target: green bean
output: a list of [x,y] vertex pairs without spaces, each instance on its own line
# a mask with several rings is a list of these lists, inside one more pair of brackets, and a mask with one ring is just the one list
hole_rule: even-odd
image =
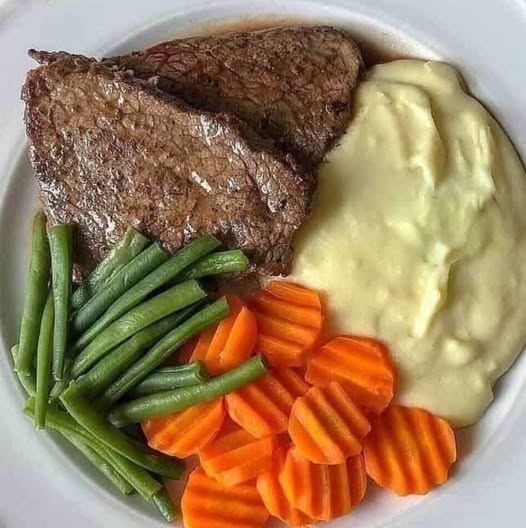
[[[28,396],[34,396],[36,391],[36,383],[34,375],[32,374],[28,376],[24,376],[19,373],[15,371],[22,387]],[[13,366],[16,362],[16,359],[18,355],[19,345],[14,345],[10,350],[13,361]]]
[[64,364],[64,374],[62,380],[58,381],[55,381],[49,395],[49,401],[50,403],[54,402],[58,399],[60,395],[67,387],[71,381],[71,377],[70,372],[72,361],[73,361],[71,357],[66,357]]
[[159,341],[141,358],[133,365],[118,379],[107,388],[96,402],[96,407],[100,409],[106,409],[110,407],[154,370],[172,353],[186,341],[212,324],[226,317],[229,312],[228,302],[224,298],[206,307],[194,315]]
[[29,268],[27,288],[26,292],[19,338],[19,350],[14,369],[22,376],[30,376],[34,359],[36,355],[38,338],[42,314],[46,302],[50,275],[50,255],[49,244],[46,231],[46,217],[42,212],[34,217],[32,232],[32,245]]
[[134,228],[129,227],[123,237],[114,245],[103,259],[73,294],[72,299],[72,310],[79,310],[86,302],[108,284],[115,274],[144,250],[149,243],[148,239]]
[[53,295],[50,293],[43,312],[38,343],[37,356],[36,379],[35,412],[35,425],[37,429],[41,429],[45,427],[46,415],[48,400],[53,349],[53,336],[54,312]]
[[206,297],[206,293],[196,281],[187,281],[170,289],[135,307],[115,321],[94,339],[74,360],[71,373],[74,379],[84,372],[112,349],[134,334],[168,315],[184,308]]
[[177,519],[179,515],[170,496],[167,491],[165,486],[154,495],[152,499],[155,504],[162,515],[167,522],[172,522]]
[[167,367],[156,371],[151,374],[136,386],[132,393],[133,396],[142,396],[163,391],[195,385],[207,381],[209,377],[204,362],[200,361],[195,361],[184,365],[173,367]]
[[52,266],[52,285],[55,315],[54,320],[53,347],[52,368],[53,378],[57,381],[61,380],[63,375],[64,361],[68,343],[68,332],[71,302],[73,257],[72,240],[72,224],[56,225],[48,229]]
[[187,317],[191,312],[193,308],[188,308],[167,317],[145,328],[130,338],[112,351],[95,365],[88,373],[79,379],[76,383],[81,385],[85,394],[89,399],[93,398],[103,391],[141,356],[145,348],[152,345]]
[[[161,489],[162,485],[153,478],[147,471],[142,468],[108,447],[76,422],[72,417],[54,406],[49,406],[46,418],[46,425],[50,428],[54,429],[60,432],[64,430],[73,432],[82,437],[86,444],[94,450],[111,464],[119,474],[125,478],[141,496],[147,500],[151,499],[155,493]],[[34,399],[30,398],[27,402],[24,411],[28,416],[34,416]]]
[[252,358],[235,368],[202,384],[187,387],[143,397],[123,404],[115,408],[109,415],[110,422],[117,427],[122,427],[131,423],[136,423],[145,419],[182,411],[192,406],[205,402],[211,401],[230,393],[260,378],[268,372],[267,362],[263,356],[259,355]]
[[60,400],[68,412],[78,423],[109,448],[115,451],[136,464],[150,471],[172,479],[178,479],[184,469],[180,461],[174,458],[157,453],[146,446],[133,441],[120,431],[114,427],[77,392],[71,385],[61,396]]
[[106,281],[104,286],[83,305],[74,316],[71,323],[73,333],[77,335],[88,329],[106,310],[115,301],[123,294],[140,280],[167,260],[169,256],[162,248],[159,243],[155,243],[146,249],[129,262],[110,278]]
[[220,242],[212,236],[205,235],[188,244],[136,284],[114,302],[96,323],[80,336],[74,345],[74,350],[79,351],[115,320],[141,302],[153,292],[168,283],[182,271],[202,257],[219,247]]
[[107,479],[113,485],[124,495],[130,495],[135,491],[132,485],[124,478],[120,474],[106,459],[93,449],[84,441],[83,437],[71,431],[65,429],[60,431],[60,434],[89,460],[95,468],[97,468]]
[[247,270],[249,263],[247,258],[241,250],[230,250],[228,251],[213,253],[202,258],[192,266],[183,271],[177,278],[180,281],[192,279],[197,279],[212,275],[227,273],[243,272]]

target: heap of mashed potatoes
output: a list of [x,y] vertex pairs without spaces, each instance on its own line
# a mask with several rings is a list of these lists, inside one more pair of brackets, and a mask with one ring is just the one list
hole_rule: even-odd
[[399,403],[425,408],[452,421],[456,426],[474,423],[492,400],[492,385],[510,366],[526,340],[526,176],[521,161],[501,128],[478,102],[467,94],[457,71],[446,64],[404,59],[375,67],[357,91],[354,117],[347,131],[321,167],[313,214],[295,240],[294,275],[299,281],[325,292],[332,332],[372,335],[386,342],[399,369]]

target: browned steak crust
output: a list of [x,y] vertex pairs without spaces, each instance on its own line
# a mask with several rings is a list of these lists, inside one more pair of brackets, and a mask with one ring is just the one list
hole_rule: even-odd
[[222,113],[216,114],[190,107],[178,99],[157,89],[153,84],[135,78],[128,72],[116,71],[88,59],[61,54],[48,64],[29,72],[21,95],[26,104],[25,119],[31,160],[39,182],[42,201],[53,222],[74,222],[78,225],[79,257],[89,267],[101,257],[131,223],[173,251],[201,232],[215,233],[228,247],[241,247],[259,270],[275,274],[287,271],[291,257],[291,237],[307,215],[311,190],[304,172],[300,171],[291,156],[283,155],[236,118]]

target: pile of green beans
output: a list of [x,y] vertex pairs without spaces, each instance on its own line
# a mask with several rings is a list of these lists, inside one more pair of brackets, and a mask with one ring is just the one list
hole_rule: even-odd
[[[73,225],[48,226],[44,213],[38,213],[34,218],[28,284],[18,342],[11,350],[15,371],[27,395],[25,413],[33,419],[37,429],[53,429],[75,448],[123,495],[137,493],[155,506],[167,521],[173,521],[179,515],[165,487],[156,476],[179,479],[184,468],[182,462],[153,450],[121,427],[148,417],[157,416],[219,397],[262,376],[268,370],[264,358],[258,357],[219,377],[210,378],[203,362],[198,361],[175,367],[161,367],[162,363],[188,340],[229,314],[229,306],[224,298],[211,302],[198,279],[219,274],[244,272],[248,267],[248,260],[240,250],[216,251],[221,243],[211,235],[201,236],[170,257],[158,243],[153,243],[131,227],[81,285],[73,292]],[[130,395],[138,399],[121,404],[119,400]]]

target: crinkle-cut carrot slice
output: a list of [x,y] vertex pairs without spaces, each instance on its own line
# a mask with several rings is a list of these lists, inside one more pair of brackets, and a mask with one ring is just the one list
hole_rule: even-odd
[[311,387],[305,395],[296,399],[291,410],[288,431],[294,444],[303,456],[314,463],[323,464],[341,464],[349,457],[360,453],[362,449],[362,441],[370,430],[370,423],[359,408],[354,404],[340,384],[336,382],[332,382],[323,387]]
[[265,289],[271,294],[279,299],[290,301],[301,306],[305,306],[321,310],[322,306],[320,296],[316,291],[307,288],[295,283],[287,281],[280,281],[276,280],[268,283]]
[[390,361],[386,345],[371,338],[352,336],[339,336],[332,339],[316,350],[310,356],[305,377],[306,381],[314,385],[321,386],[326,384],[330,381],[339,381],[354,402],[368,411],[378,414],[384,410],[393,398],[395,382],[395,369]]
[[278,368],[256,381],[226,396],[227,411],[231,419],[256,438],[279,434],[287,431],[290,412],[295,399],[306,393],[309,387],[297,373],[289,368]]
[[345,463],[336,465],[316,464],[311,462],[301,455],[298,449],[293,446],[287,452],[284,465],[279,475],[279,480],[286,498],[290,504],[312,518],[326,521],[349,513],[355,506],[359,504],[365,495],[367,484],[367,478],[362,454],[348,458]]
[[207,402],[193,406],[182,412],[159,417],[146,420],[142,422],[142,427],[149,446],[158,451],[182,458],[195,454],[211,442],[220,430],[225,416],[225,410],[222,398],[213,402]]
[[227,297],[231,312],[229,316],[206,330],[201,334],[191,356],[190,361],[200,360],[204,361],[210,374],[215,375],[223,373],[237,366],[250,357],[254,349],[257,336],[257,321],[254,315],[237,296],[229,295]]
[[262,528],[268,518],[269,514],[260,497],[254,482],[229,487],[225,487],[214,479],[206,475],[202,468],[198,467],[190,475],[182,497],[181,506],[184,528]]
[[323,322],[323,318],[320,298],[318,293],[293,283],[284,281],[271,281],[264,290],[257,293],[250,299],[250,306],[257,319],[258,327],[258,335],[256,343],[256,350],[266,355],[272,366],[281,367],[290,367],[301,366],[304,362],[306,354],[317,342],[321,333]]
[[453,429],[445,420],[435,416],[422,409],[398,406],[391,406],[383,413],[373,419],[371,432],[364,442],[364,451],[367,473],[377,484],[403,496],[410,494],[425,494],[448,479],[449,469],[456,459],[456,442]]
[[313,524],[313,520],[296,508],[292,506],[286,497],[279,481],[279,475],[283,468],[285,461],[285,457],[289,446],[281,446],[274,451],[270,469],[260,475],[257,479],[256,486],[265,506],[271,515],[281,520],[290,526],[296,527]]
[[233,486],[254,479],[263,472],[269,469],[272,453],[275,447],[275,437],[269,437],[257,439],[231,422],[226,422],[224,426],[214,440],[199,452],[201,464],[205,472],[225,486]]

